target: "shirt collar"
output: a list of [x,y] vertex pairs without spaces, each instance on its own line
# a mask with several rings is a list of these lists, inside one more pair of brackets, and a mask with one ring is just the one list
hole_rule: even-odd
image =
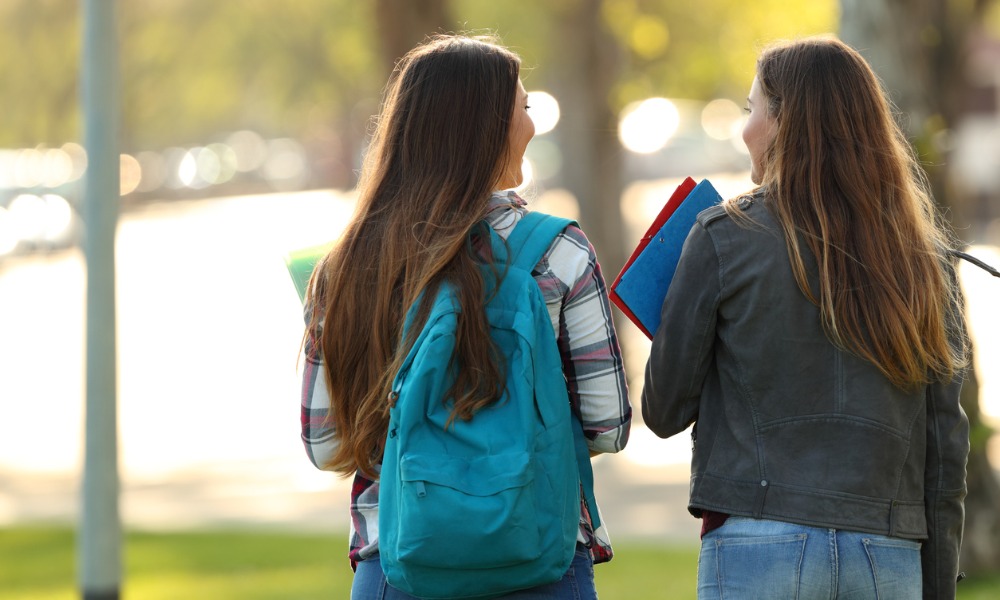
[[498,208],[506,206],[512,206],[518,208],[523,208],[527,206],[527,202],[512,190],[504,190],[502,191],[494,191],[490,197],[487,210],[489,212]]

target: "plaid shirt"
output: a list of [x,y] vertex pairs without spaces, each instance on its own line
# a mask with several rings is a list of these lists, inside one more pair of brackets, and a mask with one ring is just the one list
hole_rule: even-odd
[[[556,238],[533,272],[546,301],[562,359],[570,400],[574,409],[581,417],[589,448],[592,452],[613,453],[623,450],[628,438],[632,414],[621,353],[614,327],[605,283],[593,248],[580,228],[570,226]],[[302,439],[309,458],[319,468],[324,468],[338,443],[335,426],[327,422],[330,401],[320,349],[306,336],[301,408]],[[350,547],[349,554],[352,564],[375,556],[378,551],[378,483],[357,472],[352,486]],[[524,200],[512,192],[498,192],[491,196],[487,221],[501,236],[506,237],[526,211]],[[613,555],[604,524],[594,531],[590,512],[599,507],[588,507],[582,496],[579,541],[589,546],[595,563],[609,561]],[[305,314],[308,321],[310,311],[307,306]]]

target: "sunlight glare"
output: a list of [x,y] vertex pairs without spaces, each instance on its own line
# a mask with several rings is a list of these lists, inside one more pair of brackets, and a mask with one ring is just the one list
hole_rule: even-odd
[[21,240],[35,242],[43,237],[47,229],[47,206],[42,198],[33,194],[20,194],[12,200],[8,208],[9,214],[12,219],[16,237]]
[[528,113],[535,125],[535,135],[542,135],[553,130],[561,117],[559,102],[550,94],[544,91],[533,91],[528,93],[528,105],[530,106]]
[[578,200],[574,194],[566,189],[559,188],[544,191],[537,198],[530,202],[530,209],[574,220],[579,220],[580,216],[580,209]]
[[15,231],[13,220],[6,208],[0,206],[0,256],[8,254],[15,250],[19,241]]
[[128,154],[120,154],[120,194],[124,196],[129,194],[136,190],[142,178],[142,167],[138,159]]
[[186,152],[181,160],[177,168],[177,177],[183,186],[195,188],[200,184],[196,182],[198,169],[197,164],[197,153],[201,148],[195,148]]
[[718,98],[706,104],[701,113],[701,125],[709,136],[717,140],[728,140],[740,135],[743,124],[743,113],[739,106],[731,100],[723,98]]
[[522,180],[521,184],[513,188],[516,193],[521,194],[534,182],[534,168],[531,161],[525,157],[522,161],[521,169],[522,173]]
[[650,98],[643,101],[631,104],[626,107],[619,123],[619,139],[628,150],[642,154],[649,154],[664,148],[679,127],[680,121],[679,113],[674,103],[665,98]]
[[71,157],[65,150],[57,148],[45,150],[43,160],[42,183],[45,187],[54,188],[63,185],[70,180],[73,173],[73,162]]
[[67,200],[62,196],[55,194],[45,194],[43,197],[46,207],[45,240],[50,242],[55,243],[68,239],[70,235],[70,231],[73,224],[73,209]]

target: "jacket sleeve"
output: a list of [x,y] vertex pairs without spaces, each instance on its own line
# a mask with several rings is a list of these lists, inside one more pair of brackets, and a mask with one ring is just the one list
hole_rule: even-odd
[[686,240],[673,278],[661,310],[661,320],[653,339],[645,374],[645,381],[642,396],[642,415],[645,423],[656,435],[665,438],[681,432],[697,419],[702,386],[714,356],[717,316],[721,291],[721,263],[711,236],[699,221],[693,227]]
[[[926,394],[927,410],[927,437],[924,492],[928,537],[922,548],[923,598],[955,598],[959,558],[964,524],[964,499],[966,495],[966,465],[970,447],[968,419],[960,405],[960,392],[965,373],[960,373],[950,381],[935,382],[928,386]],[[955,306],[952,313],[953,326],[952,331],[953,337],[966,336],[960,306]]]

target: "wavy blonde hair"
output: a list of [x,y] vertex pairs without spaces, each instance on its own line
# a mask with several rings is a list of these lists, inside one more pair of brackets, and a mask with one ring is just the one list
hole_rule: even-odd
[[[757,62],[757,77],[770,116],[776,119],[776,136],[764,156],[761,189],[783,230],[793,274],[802,293],[819,307],[824,328],[832,342],[872,362],[894,385],[907,390],[937,377],[950,378],[969,362],[958,288],[945,257],[952,241],[937,212],[925,176],[894,116],[876,75],[860,54],[839,40],[825,37],[777,44],[763,51]],[[810,251],[818,264],[818,290],[810,287],[803,255]],[[726,209],[733,215],[740,209],[730,201]]]

